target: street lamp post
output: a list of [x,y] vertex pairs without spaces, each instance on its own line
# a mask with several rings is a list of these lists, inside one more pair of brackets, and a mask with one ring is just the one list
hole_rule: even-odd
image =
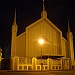
[[44,43],[44,39],[40,38],[38,41],[41,46],[41,71],[42,69],[42,64],[43,66],[42,59],[42,46]]

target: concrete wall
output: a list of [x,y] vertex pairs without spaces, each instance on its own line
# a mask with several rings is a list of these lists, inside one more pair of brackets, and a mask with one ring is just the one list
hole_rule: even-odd
[[35,23],[31,25],[26,28],[26,48],[27,54],[26,52],[27,56],[30,56],[28,57],[32,56],[31,57],[36,56],[42,55],[40,53],[40,45],[38,43],[38,39],[44,37],[46,37],[49,41],[50,44],[45,44],[42,46],[42,50],[43,52],[41,53],[46,54],[57,55],[61,55],[62,51],[61,46],[62,42],[61,44],[62,36],[60,35],[62,35],[61,31],[58,30],[57,27],[53,26],[52,23],[48,23],[46,20],[42,20],[42,21],[36,23],[35,21]]
[[62,54],[65,58],[69,58],[70,56],[70,52],[68,48],[69,48],[68,43],[64,37],[62,37]]
[[17,43],[16,50],[16,56],[21,57],[25,57],[26,53],[26,39],[25,35],[26,37],[25,33],[26,32],[23,33],[16,38],[17,42],[16,45]]

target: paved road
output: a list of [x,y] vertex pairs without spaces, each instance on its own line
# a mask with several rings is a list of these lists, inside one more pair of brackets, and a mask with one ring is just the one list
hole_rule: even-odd
[[15,71],[5,70],[1,70],[0,73],[0,75],[75,75],[75,70],[69,71]]

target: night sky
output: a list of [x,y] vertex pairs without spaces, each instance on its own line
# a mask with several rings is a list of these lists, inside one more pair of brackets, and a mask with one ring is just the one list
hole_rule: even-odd
[[[16,7],[17,22],[16,20],[18,27],[18,35],[25,31],[25,27],[36,21],[41,18],[42,4],[42,0],[0,0],[0,46],[3,50],[3,57],[9,57],[11,40],[11,28],[13,23],[14,17],[15,9]],[[67,30],[67,18],[69,19],[69,23],[72,33],[73,31],[74,43],[74,48],[75,46],[75,0],[45,0],[45,8],[47,12],[48,16],[48,19],[54,23],[62,32],[64,37],[66,38]]]

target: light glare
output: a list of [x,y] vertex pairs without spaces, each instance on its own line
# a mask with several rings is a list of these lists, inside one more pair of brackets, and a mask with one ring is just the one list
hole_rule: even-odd
[[38,41],[40,45],[44,44],[44,40],[42,38],[38,40]]

